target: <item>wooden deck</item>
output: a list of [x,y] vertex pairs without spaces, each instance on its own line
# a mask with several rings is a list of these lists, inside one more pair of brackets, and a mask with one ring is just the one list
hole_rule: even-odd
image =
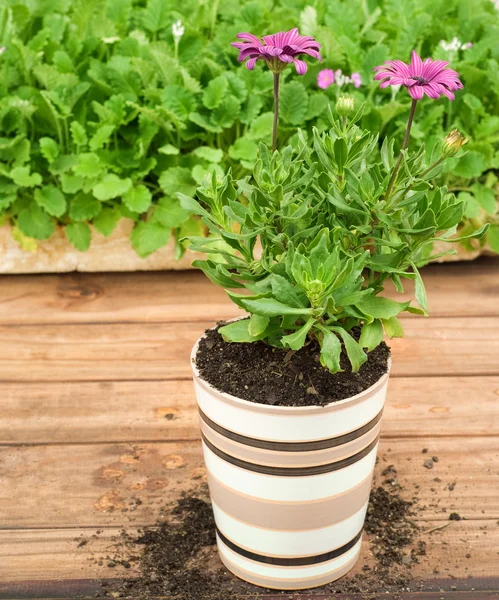
[[[114,569],[97,566],[90,557],[109,546],[119,528],[155,523],[163,502],[195,484],[203,472],[188,354],[196,337],[216,320],[240,314],[221,292],[197,272],[39,276],[1,276],[0,281],[0,357],[2,410],[0,416],[0,598],[74,598],[98,593],[94,579],[122,576]],[[424,270],[432,314],[429,319],[413,316],[404,317],[406,338],[392,342],[394,362],[377,471],[395,463],[404,494],[411,497],[417,485],[422,510],[416,518],[423,531],[446,525],[433,533],[421,534],[428,545],[428,556],[413,568],[415,576],[425,581],[427,591],[402,594],[403,600],[488,600],[499,597],[499,260],[483,258],[477,262],[430,266]],[[82,548],[74,540],[82,535],[91,537],[99,527],[104,532]],[[142,503],[132,515],[123,511],[139,493]],[[440,458],[431,471],[422,466],[428,455]],[[465,519],[449,522],[449,512],[457,512]],[[379,589],[379,598],[392,598]]]

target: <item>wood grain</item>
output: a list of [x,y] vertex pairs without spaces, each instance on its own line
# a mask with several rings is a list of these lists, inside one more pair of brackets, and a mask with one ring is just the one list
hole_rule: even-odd
[[[179,493],[203,481],[205,476],[200,442],[145,444],[102,444],[4,447],[0,449],[0,500],[3,528],[61,527],[118,525],[132,518],[137,525],[154,523],[164,502],[176,498]],[[499,437],[485,438],[476,437],[458,440],[431,438],[381,440],[377,476],[391,463],[398,469],[397,480],[407,497],[418,496],[419,506],[415,519],[434,520],[445,518],[454,510],[467,519],[499,519],[498,487],[499,481]],[[434,456],[439,460],[430,471],[424,467],[424,461]],[[456,483],[454,491],[447,489],[450,483]],[[135,498],[141,499],[143,504],[135,505]]]
[[[183,379],[191,377],[189,356],[192,346],[203,330],[212,325],[208,322],[188,323],[173,326],[153,324],[103,324],[0,326],[0,377],[4,382],[63,381],[89,381]],[[392,376],[499,375],[499,317],[474,317],[465,319],[432,318],[431,323],[424,318],[404,320],[405,338],[392,340],[393,362]]]
[[[199,440],[199,429],[192,380],[175,381],[161,380],[156,381],[62,382],[27,382],[2,384],[2,418],[0,422],[0,444],[39,444],[144,441]],[[479,378],[475,377],[409,378],[405,377],[393,378],[389,383],[388,400],[383,419],[383,435],[385,439],[392,437],[459,436],[487,436],[499,433],[499,376]]]
[[[208,281],[202,273],[188,271],[117,274],[71,274],[32,276],[27,275],[3,276],[0,283],[0,324],[74,323],[89,322],[150,322],[211,321],[236,316],[240,313],[222,290]],[[465,316],[499,316],[499,258],[485,258],[469,263],[430,265],[424,269],[423,273],[428,292],[431,313],[434,317]],[[390,294],[399,299],[413,298],[412,285],[409,281],[406,293],[401,296],[389,289]],[[474,301],[470,302],[470,290]]]
[[[2,582],[0,586],[0,598],[17,587],[8,583],[29,580],[50,581],[56,579],[62,580],[109,579],[134,576],[136,569],[125,569],[119,565],[115,568],[107,567],[107,557],[113,557],[120,531],[118,527],[109,527],[102,530],[91,528],[76,528],[0,531],[0,559],[2,566]],[[413,566],[413,573],[416,578],[422,577],[440,578],[444,589],[456,584],[454,578],[465,580],[471,574],[474,579],[497,576],[497,557],[490,549],[499,547],[499,528],[493,520],[478,522],[452,522],[449,526],[430,534],[423,533],[436,526],[445,525],[445,521],[418,523],[420,529],[414,542],[423,541],[427,542],[427,554],[421,562]],[[364,536],[361,556],[352,576],[359,572],[364,564],[373,565],[366,536]],[[135,535],[136,529],[133,525],[126,528],[131,536]],[[84,546],[78,547],[81,539],[88,540]],[[103,562],[102,566],[97,565],[99,560]],[[438,574],[432,573],[437,568]]]

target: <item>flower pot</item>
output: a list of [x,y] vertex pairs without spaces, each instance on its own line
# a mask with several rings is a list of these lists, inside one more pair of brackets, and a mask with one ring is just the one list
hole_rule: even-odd
[[362,532],[371,487],[389,375],[385,374],[372,386],[358,395],[324,406],[288,407],[257,404],[218,391],[201,378],[195,362],[199,341],[191,354],[195,390],[199,409],[203,450],[217,531],[217,541],[220,557],[227,568],[240,578],[260,586],[277,589],[305,589],[325,584],[343,576],[355,565],[360,552]]

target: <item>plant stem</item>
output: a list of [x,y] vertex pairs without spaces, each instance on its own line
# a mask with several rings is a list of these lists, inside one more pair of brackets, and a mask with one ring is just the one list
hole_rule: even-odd
[[391,176],[385,196],[386,201],[389,198],[392,192],[395,181],[399,172],[403,156],[403,151],[407,148],[409,141],[410,137],[410,133],[416,109],[417,100],[413,98],[412,102],[409,117],[403,142],[398,158]]
[[273,86],[274,94],[274,115],[273,124],[272,147],[272,152],[275,152],[277,148],[277,135],[278,131],[279,109],[279,93],[280,73],[274,73],[274,88]]

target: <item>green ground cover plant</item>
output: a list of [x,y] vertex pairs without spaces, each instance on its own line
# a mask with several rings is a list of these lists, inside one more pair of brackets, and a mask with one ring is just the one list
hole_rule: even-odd
[[[499,14],[491,0],[365,0],[299,1],[243,0],[239,2],[190,0],[180,3],[164,0],[53,0],[5,0],[0,9],[0,213],[23,248],[36,250],[36,240],[48,239],[59,224],[75,247],[85,251],[91,242],[91,223],[102,235],[109,235],[122,217],[135,221],[130,243],[143,258],[174,238],[178,257],[185,249],[179,240],[188,235],[203,235],[203,224],[182,208],[175,193],[190,195],[213,171],[221,176],[230,167],[234,176],[242,178],[254,167],[259,142],[271,143],[273,74],[257,66],[253,74],[238,64],[230,44],[238,31],[271,31],[289,29],[299,23],[300,34],[313,35],[322,45],[323,64],[314,64],[298,82],[287,70],[281,79],[279,145],[289,142],[297,149],[299,127],[310,140],[315,125],[320,132],[329,128],[327,110],[346,89],[358,105],[365,103],[361,126],[380,132],[380,138],[402,132],[410,109],[410,98],[395,90],[381,90],[372,80],[372,68],[391,55],[407,60],[413,47],[424,56],[452,60],[467,89],[454,103],[442,98],[416,116],[412,132],[412,144],[425,143],[428,150],[448,131],[457,126],[469,139],[466,155],[447,161],[439,180],[461,196],[464,206],[464,235],[487,221],[493,222],[486,239],[499,252],[499,226],[497,222],[497,171],[499,167]],[[322,70],[332,71],[335,81],[330,85],[317,77]]]

